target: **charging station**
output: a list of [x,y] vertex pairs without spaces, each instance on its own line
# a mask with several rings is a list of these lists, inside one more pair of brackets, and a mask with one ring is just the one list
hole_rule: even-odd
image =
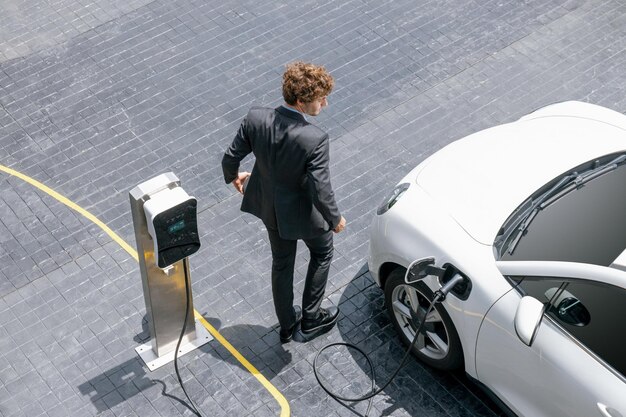
[[180,181],[171,171],[153,178],[138,185],[129,192],[130,201],[149,329],[151,341],[135,349],[151,371],[156,369],[174,360],[177,346],[183,327],[183,322],[186,316],[185,331],[178,352],[179,357],[214,339],[206,328],[195,319],[192,299],[188,257],[199,250],[200,242],[197,227],[197,200],[187,194],[181,186]]

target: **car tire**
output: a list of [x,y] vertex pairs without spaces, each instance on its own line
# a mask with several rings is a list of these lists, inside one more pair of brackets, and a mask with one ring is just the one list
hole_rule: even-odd
[[[450,317],[441,303],[437,303],[427,319],[422,334],[413,348],[412,353],[424,362],[435,368],[443,370],[450,370],[459,368],[463,362],[462,348],[459,337]],[[408,291],[416,291],[418,303],[418,311],[424,315],[434,296],[432,291],[422,282],[410,285],[406,284],[404,280],[405,270],[397,267],[389,276],[385,285],[385,304],[392,322],[403,344],[407,347],[413,341],[418,324],[416,315],[410,313],[411,305]]]

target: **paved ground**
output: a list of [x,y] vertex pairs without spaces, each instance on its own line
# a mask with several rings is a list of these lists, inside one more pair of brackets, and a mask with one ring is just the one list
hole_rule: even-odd
[[[286,397],[293,416],[350,416],[354,412],[328,398],[315,382],[310,365],[318,348],[334,340],[358,343],[371,353],[382,381],[403,355],[383,306],[383,297],[366,270],[367,226],[382,195],[418,162],[450,141],[495,124],[509,121],[550,102],[578,99],[626,112],[626,4],[621,0],[343,0],[219,0],[103,0],[6,0],[0,6],[0,163],[39,181],[97,216],[131,245],[135,245],[127,191],[142,181],[171,169],[200,203],[201,253],[191,258],[195,307]],[[192,415],[177,399],[183,398],[171,365],[151,373],[143,367],[133,348],[148,338],[138,265],[123,249],[89,220],[15,176],[0,175],[0,416],[160,416]],[[330,107],[316,122],[330,132],[333,184],[349,228],[336,237],[336,254],[327,295],[344,313],[336,330],[314,342],[280,345],[269,286],[269,246],[260,222],[238,211],[240,197],[222,181],[219,160],[250,104],[280,104],[280,76],[286,63],[297,58],[325,64],[337,79]],[[190,392],[206,416],[278,416],[282,407],[219,342],[214,341],[180,362]],[[412,360],[398,379],[375,400],[370,416],[497,416],[501,414],[461,376],[439,373]],[[345,352],[337,352],[334,363],[323,368],[329,378],[349,396],[368,388],[364,365]],[[295,277],[301,286],[307,259],[302,252]],[[362,416],[365,403],[353,407]]]

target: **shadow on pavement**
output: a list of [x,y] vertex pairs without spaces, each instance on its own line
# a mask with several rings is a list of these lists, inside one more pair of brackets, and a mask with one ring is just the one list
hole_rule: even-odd
[[[144,363],[140,357],[136,356],[79,385],[78,389],[82,395],[88,397],[99,413],[111,409],[123,407],[123,403],[143,392],[146,397],[161,395],[170,399],[173,406],[182,412],[183,407],[188,408],[187,401],[177,381],[173,363],[168,364],[152,372],[148,372]],[[249,370],[223,346],[216,339],[198,348],[197,357],[191,352],[179,359],[179,369],[187,390],[194,399],[199,396],[190,393],[196,391],[191,386],[200,384],[209,391],[221,389],[213,375],[228,372],[227,384],[239,384],[244,387],[244,381],[253,380]],[[246,360],[254,359],[253,364],[266,378],[271,379],[292,361],[291,353],[284,350],[279,343],[277,347],[267,343],[258,335],[270,335],[274,333],[271,328],[252,325],[238,325],[221,328],[221,320],[214,318],[207,318],[210,324],[216,328],[223,337],[231,343]],[[132,339],[139,345],[148,342],[150,337],[146,316],[142,320],[142,331]],[[231,365],[245,372],[235,372],[240,377],[235,377],[229,370]],[[247,346],[240,350],[238,346]],[[255,349],[261,351],[256,354]]]

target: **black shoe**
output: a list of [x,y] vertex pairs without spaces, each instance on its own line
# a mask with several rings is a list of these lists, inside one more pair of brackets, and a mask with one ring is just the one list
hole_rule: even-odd
[[306,335],[315,332],[321,332],[329,330],[334,326],[338,318],[339,310],[336,306],[332,306],[327,308],[320,308],[318,318],[316,319],[303,319],[301,323],[301,327],[302,333]]
[[296,318],[296,320],[292,327],[288,329],[282,329],[281,327],[280,334],[280,339],[281,343],[287,343],[291,341],[293,337],[293,334],[297,326],[300,322],[302,318],[302,311],[300,306],[294,306],[294,310]]

